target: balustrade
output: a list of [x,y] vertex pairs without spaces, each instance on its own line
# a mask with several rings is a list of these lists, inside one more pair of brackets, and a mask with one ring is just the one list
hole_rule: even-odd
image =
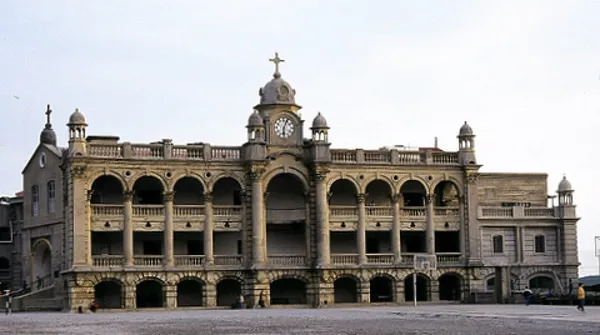
[[241,216],[242,212],[242,206],[229,206],[213,205],[213,215],[216,216],[225,216],[229,217],[236,216]]
[[220,160],[239,160],[241,156],[241,152],[240,147],[212,147],[211,150],[211,159]]
[[0,270],[0,278],[10,278],[11,276],[11,271],[9,270]]
[[94,255],[92,256],[93,266],[98,267],[106,267],[123,266],[124,264],[124,256],[122,255]]
[[554,209],[552,208],[524,208],[524,213],[526,217],[554,217]]
[[358,207],[356,206],[330,206],[330,216],[332,217],[347,216],[345,217],[352,216],[357,216],[358,214]]
[[331,257],[331,263],[335,265],[357,265],[358,263],[358,254],[332,254]]
[[302,255],[269,255],[268,258],[268,263],[271,265],[297,266],[305,266],[306,264],[306,257]]
[[404,217],[408,217],[425,218],[426,216],[426,208],[424,207],[404,207],[400,209],[401,216]]
[[394,258],[393,254],[367,254],[367,263],[372,264],[391,264],[394,262]]
[[205,256],[203,255],[176,255],[175,258],[175,266],[190,267],[199,267],[204,265],[205,263]]
[[123,158],[123,153],[122,144],[89,144],[87,149],[87,153],[89,156],[96,157],[121,158]]
[[173,159],[204,160],[204,146],[172,146],[171,157]]
[[384,216],[389,217],[393,216],[392,207],[390,206],[366,206],[366,212],[367,216],[380,216],[378,217]]
[[205,206],[201,205],[174,205],[173,208],[175,217],[196,217],[203,216],[204,212]]
[[146,158],[153,159],[164,158],[164,146],[161,144],[137,144],[131,146],[132,150],[132,156],[135,158]]
[[432,162],[435,164],[458,164],[458,154],[456,153],[436,152],[432,152]]
[[457,217],[460,216],[460,209],[457,207],[435,207],[434,210],[434,215],[437,216]]
[[133,215],[136,216],[143,216],[148,217],[155,216],[164,216],[164,206],[162,205],[133,205]]
[[153,256],[145,255],[141,256],[139,255],[135,255],[134,258],[134,264],[135,266],[146,267],[158,267],[163,265],[163,261],[164,257],[163,255],[151,255]]
[[214,255],[214,263],[215,265],[226,266],[241,266],[242,264],[242,256],[240,255]]
[[554,208],[536,207],[526,207],[520,206],[502,207],[480,206],[478,209],[478,217],[485,219],[510,218],[555,218]]
[[439,265],[450,264],[456,264],[461,262],[461,254],[459,253],[437,253],[437,261],[439,267]]
[[124,215],[124,206],[122,205],[104,204],[92,204],[91,207],[93,216],[120,216]]

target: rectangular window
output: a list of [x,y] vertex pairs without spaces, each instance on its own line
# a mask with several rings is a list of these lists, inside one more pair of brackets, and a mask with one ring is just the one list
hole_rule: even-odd
[[243,254],[243,249],[242,240],[237,240],[237,254],[239,255]]
[[499,253],[503,253],[503,246],[504,248],[503,241],[503,236],[499,235],[495,235],[494,237],[493,235],[493,253],[497,254]]
[[537,235],[536,237],[535,235],[535,253],[545,253],[546,249],[545,242],[545,236],[541,235]]
[[0,227],[0,242],[10,242],[11,240],[11,232],[10,227]]
[[55,213],[55,207],[56,193],[55,182],[52,180],[47,183],[47,209],[48,213]]
[[35,217],[39,215],[39,186],[35,185],[31,187],[31,202],[32,206],[31,210],[31,214]]

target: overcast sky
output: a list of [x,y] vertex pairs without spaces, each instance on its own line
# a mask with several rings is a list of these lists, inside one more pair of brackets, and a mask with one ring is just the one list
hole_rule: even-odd
[[245,121],[259,99],[257,90],[270,79],[274,66],[266,60],[277,50],[286,61],[280,71],[297,91],[296,102],[304,107],[302,115],[309,121],[321,110],[331,126],[330,135],[334,147],[371,148],[395,144],[432,146],[436,135],[443,150],[457,150],[456,132],[466,119],[477,134],[477,156],[485,172],[548,172],[549,194],[554,193],[564,172],[574,186],[579,216],[579,245],[582,275],[598,273],[598,262],[594,255],[593,236],[600,234],[597,170],[599,161],[595,146],[600,127],[600,1],[476,1],[345,1],[341,0],[265,1],[149,1],[76,1],[0,1],[0,153],[4,159],[0,167],[0,194],[13,194],[22,188],[19,174],[38,143],[45,120],[45,104],[53,105],[53,123],[61,145],[66,144],[68,115],[77,107],[87,116],[89,134],[119,135],[125,141],[147,142],[171,137],[176,144],[200,141],[224,145],[238,145],[246,140]]

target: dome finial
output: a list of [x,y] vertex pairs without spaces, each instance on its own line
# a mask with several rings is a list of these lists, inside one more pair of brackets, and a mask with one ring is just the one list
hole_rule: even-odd
[[45,113],[47,119],[46,122],[46,128],[51,128],[51,114],[52,112],[50,104],[48,104],[47,107],[47,109]]
[[278,52],[275,52],[275,57],[270,59],[269,60],[269,61],[274,63],[275,65],[275,71],[273,75],[276,78],[282,77],[279,71],[279,63],[285,62],[286,61],[280,58],[279,57]]

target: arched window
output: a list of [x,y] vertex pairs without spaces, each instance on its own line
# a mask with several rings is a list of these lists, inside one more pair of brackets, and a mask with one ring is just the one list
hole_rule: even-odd
[[31,211],[31,215],[35,217],[39,215],[39,186],[35,185],[31,187],[31,205],[32,203]]
[[499,253],[503,253],[504,251],[504,247],[503,236],[501,235],[494,235],[492,238],[493,249],[493,253],[497,254]]
[[52,180],[47,183],[47,212],[50,213],[55,213],[56,191],[55,181]]
[[546,251],[545,235],[536,235],[535,238],[535,253],[545,253]]

